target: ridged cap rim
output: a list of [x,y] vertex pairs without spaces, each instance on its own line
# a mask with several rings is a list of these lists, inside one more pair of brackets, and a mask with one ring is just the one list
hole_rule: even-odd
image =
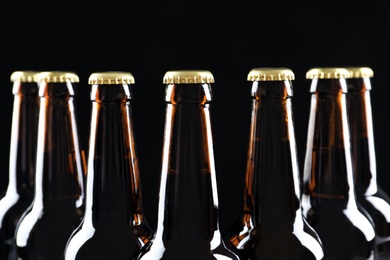
[[211,72],[206,70],[178,70],[174,71],[167,71],[164,76],[163,79],[163,83],[166,84],[187,84],[208,83],[214,83],[214,78]]
[[247,78],[248,81],[275,81],[294,80],[295,76],[292,70],[287,68],[281,68],[254,68],[248,73]]
[[29,71],[15,71],[11,74],[10,78],[11,82],[19,81],[24,82],[37,82],[37,74],[41,72],[37,71],[33,71],[27,70]]
[[349,78],[350,74],[348,70],[344,68],[313,68],[306,72],[306,79],[312,79],[316,78],[321,79],[332,79]]
[[368,67],[346,67],[346,68],[349,72],[349,78],[370,78],[374,76],[374,73],[372,69]]
[[65,82],[69,81],[73,83],[75,82],[79,82],[79,77],[74,72],[62,71],[43,71],[45,72],[40,72],[37,76],[37,81],[40,82],[42,81],[50,83],[58,83]]
[[134,84],[135,80],[133,76],[130,72],[114,71],[108,71],[106,72],[96,72],[91,74],[88,80],[88,83],[92,85],[99,84],[104,84],[111,85],[116,84],[114,85],[121,84]]

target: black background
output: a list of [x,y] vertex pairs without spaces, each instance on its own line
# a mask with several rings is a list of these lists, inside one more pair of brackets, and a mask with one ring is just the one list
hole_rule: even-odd
[[0,148],[0,192],[5,190],[8,178],[8,158],[13,96],[11,92],[12,84],[8,78],[14,70],[61,70],[77,72],[81,83],[75,84],[77,117],[79,121],[81,147],[87,151],[91,108],[89,96],[90,87],[87,82],[89,75],[94,72],[110,70],[130,71],[135,78],[133,101],[134,125],[141,173],[145,212],[152,222],[156,221],[157,201],[165,110],[163,76],[166,71],[180,69],[202,69],[211,71],[215,77],[211,115],[215,158],[221,214],[221,228],[225,231],[239,215],[242,205],[242,194],[251,110],[250,83],[246,81],[247,74],[253,67],[287,67],[295,72],[293,106],[294,120],[300,166],[302,173],[310,101],[309,88],[310,83],[305,77],[306,71],[313,67],[336,66],[370,66],[374,71],[371,94],[379,184],[390,194],[390,177],[388,171],[389,124],[388,119],[388,96],[390,89],[389,37],[390,11],[388,1],[288,1],[215,1],[209,0],[185,1],[115,1],[97,2],[79,1],[34,1],[28,2],[1,0],[0,5],[0,114],[1,121]]

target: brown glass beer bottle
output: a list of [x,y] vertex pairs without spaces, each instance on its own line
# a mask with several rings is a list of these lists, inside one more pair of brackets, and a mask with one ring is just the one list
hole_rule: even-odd
[[152,232],[144,216],[141,193],[140,178],[133,126],[131,100],[133,98],[131,86],[136,82],[130,72],[108,71],[90,74],[89,82],[92,86],[91,92],[92,110],[88,159],[88,167],[86,180],[86,206],[82,224],[74,231],[69,240],[65,252],[65,260],[97,259],[106,260],[137,259],[141,248],[151,238]]
[[228,232],[228,236],[231,241],[241,252],[245,259],[276,259],[322,259],[324,255],[321,242],[317,234],[304,218],[302,213],[300,200],[299,171],[293,119],[292,99],[293,93],[292,82],[295,76],[292,70],[285,68],[255,68],[250,71],[246,79],[251,82],[252,109],[244,193],[244,208],[241,216]]
[[74,84],[80,80],[75,73],[59,71],[40,72],[37,77],[39,84],[39,94],[40,100],[37,147],[36,158],[34,199],[32,204],[23,214],[19,221],[16,231],[16,240],[18,259],[36,259],[45,260],[62,259],[66,243],[70,235],[79,224],[82,218],[84,209],[84,195],[83,182],[85,165],[83,160],[78,137],[78,127],[75,113],[74,92]]
[[212,133],[210,117],[210,103],[212,99],[211,84],[215,81],[210,71],[187,70],[167,71],[162,81],[166,84],[166,102],[165,127],[162,155],[162,167],[159,196],[157,226],[153,239],[144,247],[139,259],[144,260],[173,259],[200,260],[215,259],[239,259],[239,253],[228,240],[223,237],[219,226],[219,209],[216,174],[214,162]]
[[35,162],[37,137],[38,123],[39,99],[38,94],[38,86],[36,78],[38,71],[16,71],[12,73],[10,78],[13,83],[12,93],[14,97],[13,105],[9,159],[9,170],[8,174],[9,178],[8,186],[5,194],[0,201],[0,259],[7,260],[17,260],[15,240],[15,233],[16,225],[22,214],[32,202],[34,191],[34,184]]
[[324,259],[340,260],[351,259],[374,259],[374,243],[375,231],[370,221],[362,210],[356,199],[354,182],[346,101],[347,85],[346,80],[349,76],[348,70],[341,68],[313,68],[306,72],[306,78],[311,80],[310,90],[311,94],[311,104],[307,135],[306,152],[304,166],[302,204],[304,214],[310,224],[317,232],[321,239],[324,249]]
[[350,74],[347,80],[348,92],[346,96],[350,131],[352,159],[352,163],[354,171],[356,196],[358,201],[369,214],[375,224],[376,236],[375,240],[376,248],[376,254],[375,259],[390,259],[390,200],[388,194],[381,188],[377,182],[377,176],[376,159],[374,139],[371,100],[370,96],[371,86],[371,79],[374,75],[373,70],[368,67],[346,67]]

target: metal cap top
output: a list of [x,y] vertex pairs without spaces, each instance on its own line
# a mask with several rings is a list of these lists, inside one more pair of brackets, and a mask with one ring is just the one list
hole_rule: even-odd
[[287,68],[280,67],[279,69],[278,67],[272,68],[265,67],[263,68],[255,68],[250,71],[247,77],[248,82],[249,81],[275,81],[294,80],[295,76],[292,70]]
[[166,84],[186,84],[207,83],[214,83],[214,78],[211,72],[206,70],[179,70],[175,71],[170,71],[166,72],[163,78],[163,83]]
[[366,77],[370,78],[374,76],[374,73],[372,69],[368,67],[346,67],[346,68],[349,72],[349,78],[366,78]]
[[350,75],[348,70],[344,68],[312,68],[314,69],[310,69],[306,74],[306,79],[311,79],[315,78],[324,79],[334,79],[345,78],[349,78],[349,74]]
[[46,72],[42,72],[37,75],[37,81],[41,82],[42,81],[50,83],[66,82],[69,81],[73,83],[74,82],[79,82],[79,78],[76,74],[72,72],[62,71],[44,71]]
[[24,82],[37,82],[37,73],[38,75],[39,71],[33,71],[27,70],[29,71],[16,71],[11,74],[10,78],[11,82],[19,81]]
[[106,72],[100,72],[92,73],[89,78],[88,83],[93,85],[96,84],[105,84],[109,85],[126,84],[134,84],[135,80],[133,76],[130,72],[114,71],[108,71]]

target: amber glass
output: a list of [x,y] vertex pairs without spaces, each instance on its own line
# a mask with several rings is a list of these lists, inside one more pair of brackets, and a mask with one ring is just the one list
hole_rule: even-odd
[[157,229],[153,238],[145,247],[139,259],[145,260],[172,259],[201,260],[214,259],[240,259],[232,244],[222,236],[219,225],[219,211],[216,174],[214,160],[212,134],[210,118],[211,84],[213,80],[211,73],[206,71],[168,71],[163,78],[166,84],[166,103],[165,128],[162,158],[162,169],[159,195]]
[[376,236],[375,240],[377,247],[375,259],[390,259],[390,200],[388,194],[377,184],[376,160],[373,129],[372,111],[370,95],[371,87],[371,82],[370,78],[374,75],[372,70],[367,67],[347,67],[351,77],[347,79],[348,89],[347,98],[348,116],[350,128],[352,155],[352,162],[355,175],[355,188],[358,201],[367,211],[375,224]]
[[323,243],[325,259],[339,260],[352,259],[374,259],[374,242],[375,232],[370,220],[360,210],[355,194],[350,143],[350,138],[347,115],[346,97],[347,89],[346,79],[349,75],[348,70],[337,68],[317,68],[308,71],[306,77],[311,80],[311,101],[303,179],[303,188],[302,205],[306,218],[319,235]]
[[152,232],[144,217],[141,194],[140,178],[135,139],[133,132],[132,113],[131,101],[132,97],[131,86],[134,82],[133,74],[126,72],[111,72],[92,73],[88,81],[92,86],[91,94],[92,108],[86,190],[86,208],[82,223],[73,233],[68,242],[65,253],[65,260],[81,259],[90,260],[108,260],[137,259],[141,248],[151,237]]
[[293,89],[292,82],[294,75],[290,69],[284,68],[255,68],[250,71],[247,79],[251,81],[252,113],[247,159],[244,195],[243,210],[241,217],[233,225],[228,232],[228,237],[241,252],[245,259],[276,259],[322,259],[323,251],[321,242],[317,234],[304,218],[302,214],[300,199],[299,171],[293,119],[292,104]]
[[38,85],[36,81],[36,71],[16,71],[10,75],[13,83],[12,93],[14,98],[13,103],[13,110],[10,142],[9,165],[9,180],[7,189],[0,201],[0,259],[5,260],[17,259],[15,240],[14,236],[17,223],[23,213],[32,202],[34,191],[34,181],[36,148],[38,124],[39,101],[38,92]]
[[75,113],[73,82],[78,82],[78,77],[73,73],[59,72],[41,72],[38,76],[40,102],[36,159],[34,200],[32,204],[23,214],[19,221],[16,232],[16,240],[18,259],[36,259],[45,260],[62,259],[66,243],[71,233],[79,224],[83,215],[84,201],[83,179],[84,175],[84,165],[79,144],[77,124]]

